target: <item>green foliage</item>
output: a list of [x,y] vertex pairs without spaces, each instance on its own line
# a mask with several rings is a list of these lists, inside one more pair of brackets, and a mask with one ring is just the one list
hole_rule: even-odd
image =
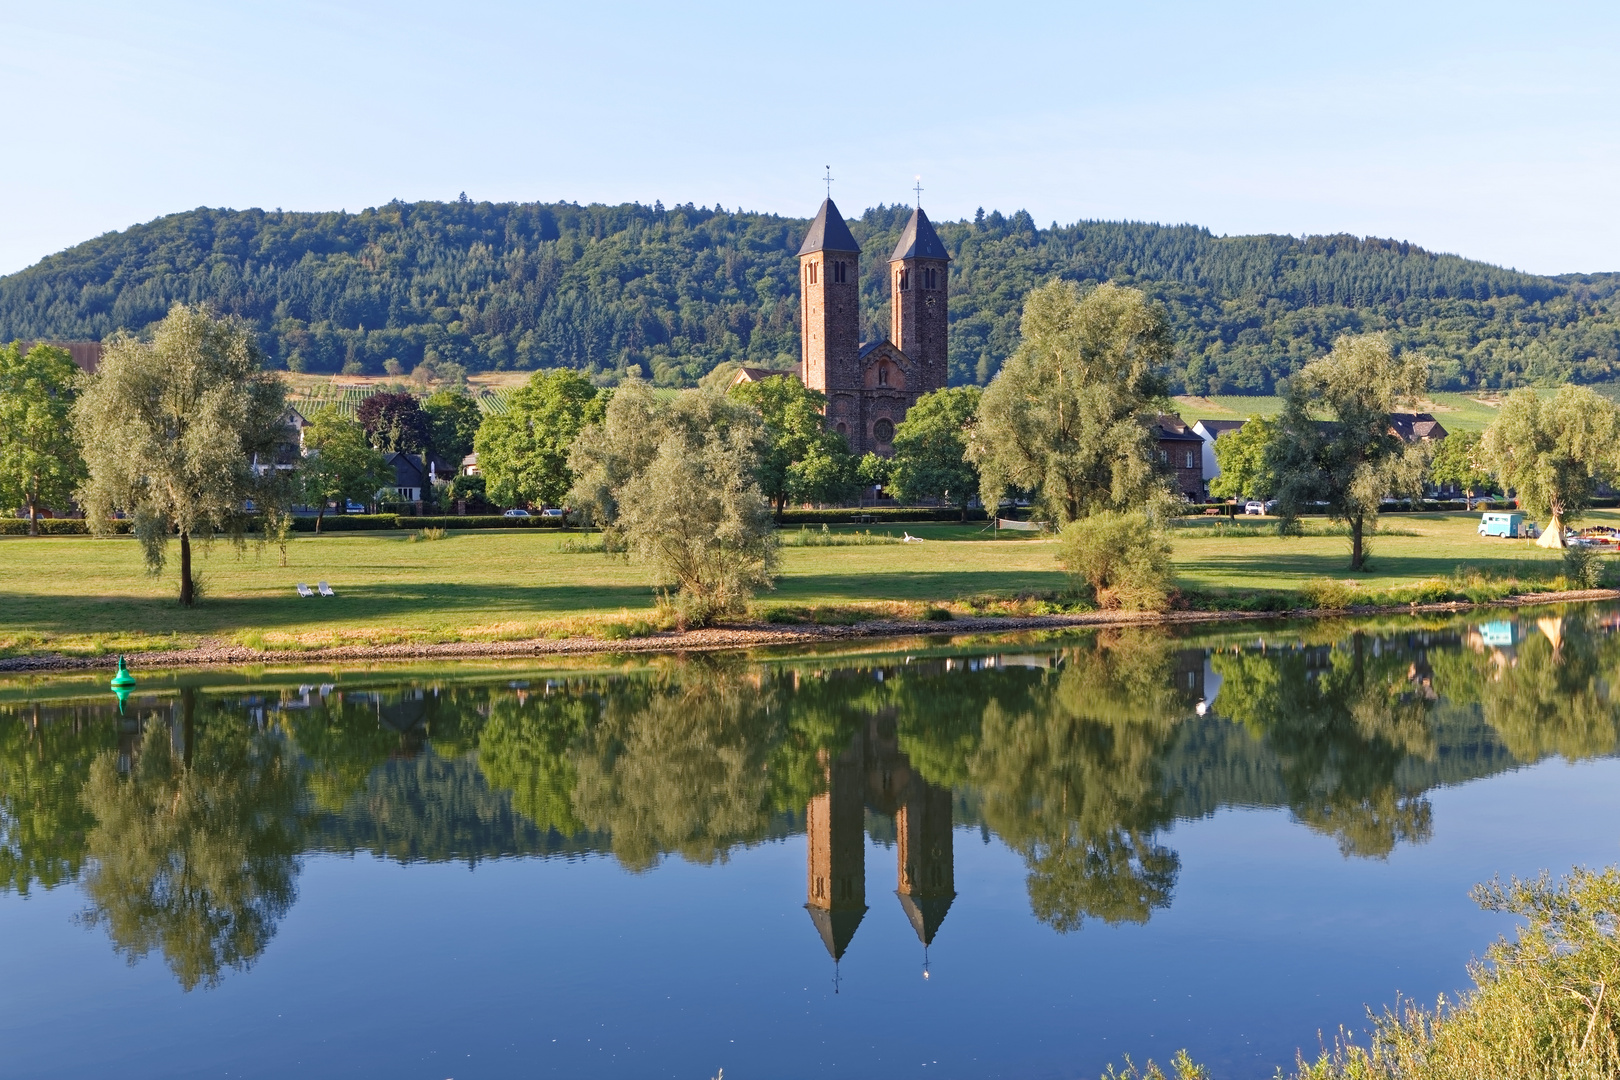
[[[567,367],[593,374],[641,369],[660,385],[688,385],[723,361],[782,368],[799,357],[796,251],[808,224],[804,219],[685,206],[396,202],[355,214],[195,209],[91,240],[0,280],[0,338],[103,339],[122,327],[138,331],[162,318],[172,302],[203,298],[248,320],[277,365],[308,372],[409,372],[426,362],[441,376],[451,361],[472,370]],[[1449,389],[1606,380],[1620,374],[1620,318],[1615,275],[1532,276],[1387,240],[1346,236],[1213,236],[1206,228],[1093,221],[1042,230],[1022,211],[933,224],[953,259],[950,338],[951,384],[987,383],[1018,345],[1020,300],[1030,289],[1056,277],[1088,287],[1111,280],[1141,288],[1165,310],[1177,344],[1171,381],[1191,393],[1266,393],[1346,333],[1388,332],[1393,348],[1433,356],[1433,385]],[[874,207],[849,224],[868,253],[891,250],[911,210],[898,205]],[[868,337],[887,334],[888,267],[869,256],[860,280]]]
[[570,447],[582,428],[601,419],[607,399],[586,378],[568,369],[535,373],[524,386],[509,396],[507,413],[485,417],[474,442],[489,501],[500,506],[561,506],[575,480],[568,463]]
[[65,350],[38,343],[24,353],[18,341],[0,348],[0,508],[22,507],[28,511],[31,534],[37,534],[37,516],[41,509],[66,510],[84,474],[84,464],[75,441],[70,418],[77,391],[78,370]]
[[303,434],[306,454],[296,471],[303,503],[316,505],[315,532],[321,531],[328,502],[368,502],[393,477],[384,455],[370,445],[360,424],[343,416],[335,407],[329,406],[310,416]]
[[1056,520],[1064,524],[1097,509],[1130,510],[1165,496],[1152,464],[1150,432],[1138,417],[1164,393],[1160,372],[1175,348],[1163,315],[1140,291],[1108,284],[1085,293],[1071,283],[1058,281],[1031,291],[1025,301],[1019,348],[981,397],[978,422],[968,435],[968,456],[979,468],[985,505],[994,508],[1012,487],[1036,493]]
[[55,716],[40,724],[38,709],[0,709],[0,893],[15,892],[27,896],[35,884],[49,890],[76,878],[84,862],[87,835],[96,821],[79,797],[95,756],[116,746],[117,732],[112,724],[63,722]]
[[1209,494],[1215,498],[1267,499],[1274,493],[1275,480],[1268,468],[1268,456],[1275,433],[1275,422],[1258,416],[1250,416],[1242,428],[1221,433],[1214,442],[1213,451],[1220,475],[1209,481]]
[[1482,433],[1474,431],[1450,432],[1436,447],[1430,463],[1429,479],[1436,486],[1449,486],[1463,491],[1469,500],[1498,491],[1483,446]]
[[843,436],[826,428],[822,413],[826,395],[808,388],[791,373],[738,384],[729,391],[732,397],[756,408],[764,419],[767,440],[759,471],[760,485],[781,515],[789,501],[827,502],[841,500],[849,490],[855,466]]
[[366,396],[356,408],[356,418],[362,426],[371,445],[381,451],[424,454],[431,448],[432,430],[430,417],[414,394],[402,391],[383,391]]
[[968,503],[978,494],[979,480],[978,470],[967,459],[967,431],[975,421],[981,392],[975,387],[957,387],[921,395],[896,430],[893,442],[893,470],[891,480],[896,498],[905,503],[927,499],[950,500],[965,511]]
[[1367,553],[1365,537],[1375,530],[1381,501],[1391,494],[1419,498],[1426,469],[1425,450],[1420,446],[1407,447],[1391,427],[1390,413],[1413,404],[1426,387],[1427,369],[1420,357],[1394,358],[1387,341],[1380,334],[1340,338],[1329,355],[1307,365],[1290,383],[1288,398],[1271,443],[1267,466],[1276,478],[1281,527],[1288,531],[1314,502],[1325,503],[1329,516],[1350,526],[1350,569],[1363,570]]
[[1167,605],[1171,581],[1170,559],[1172,551],[1167,530],[1157,518],[1141,511],[1120,512],[1100,510],[1066,524],[1060,536],[1059,562],[1075,581],[1087,588],[1100,607],[1133,610],[1158,610]]
[[1521,507],[1536,515],[1551,516],[1548,528],[1566,525],[1579,519],[1589,506],[1597,482],[1614,475],[1620,448],[1620,413],[1612,403],[1586,387],[1564,386],[1551,399],[1543,399],[1530,390],[1517,391],[1508,397],[1496,422],[1484,433],[1481,450],[1504,487],[1515,493]]
[[162,572],[170,536],[178,532],[181,543],[180,603],[190,605],[196,588],[189,557],[192,537],[207,542],[221,532],[241,543],[247,526],[243,509],[247,500],[266,498],[264,480],[252,469],[256,457],[271,461],[277,445],[287,437],[284,388],[280,379],[262,369],[262,357],[246,324],[234,318],[219,319],[205,306],[175,305],[147,343],[125,335],[113,339],[73,410],[74,427],[89,473],[79,498],[94,531],[105,532],[114,511],[130,512],[150,574]]
[[575,442],[568,464],[579,476],[570,499],[591,519],[602,525],[610,543],[621,545],[679,591],[669,602],[679,626],[702,626],[723,614],[742,611],[755,590],[771,586],[777,548],[769,508],[756,476],[767,437],[759,412],[712,389],[686,391],[664,401],[638,380],[619,388],[601,422],[587,427]]
[[433,452],[450,467],[459,469],[462,459],[473,451],[475,439],[482,420],[482,413],[478,405],[465,391],[458,389],[445,389],[432,394],[422,405],[429,422],[430,438]]

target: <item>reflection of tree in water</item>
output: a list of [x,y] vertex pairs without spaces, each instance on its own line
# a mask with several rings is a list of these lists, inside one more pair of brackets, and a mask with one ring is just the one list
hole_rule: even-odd
[[1078,929],[1087,916],[1110,922],[1146,922],[1153,908],[1168,906],[1179,867],[1178,855],[1155,842],[1154,834],[1172,821],[1172,799],[1161,784],[1158,763],[1190,705],[1173,685],[1175,655],[1164,637],[1145,633],[1104,634],[1093,647],[1068,650],[1061,672],[1044,676],[1022,695],[985,702],[980,737],[966,764],[970,783],[980,790],[986,822],[1025,858],[1030,871],[1027,883],[1035,915],[1064,932]]
[[1484,719],[1499,733],[1509,750],[1521,761],[1535,761],[1553,753],[1572,761],[1613,753],[1620,742],[1620,702],[1612,690],[1620,674],[1620,638],[1603,632],[1586,612],[1575,615],[1545,617],[1522,629],[1529,631],[1513,646],[1494,650],[1478,644],[1471,651],[1458,650],[1436,660],[1437,684],[1448,697],[1482,701]]
[[160,950],[183,988],[217,985],[225,969],[245,970],[262,952],[295,897],[296,854],[300,851],[299,778],[279,739],[250,731],[241,717],[219,708],[198,717],[195,692],[182,690],[177,729],[149,720],[128,774],[121,773],[117,754],[105,751],[94,762],[83,791],[84,805],[98,820],[87,841],[90,864],[83,886],[92,907],[83,915],[87,923],[105,926],[116,949],[133,963],[154,949]]
[[106,712],[87,707],[49,707],[35,703],[23,707],[0,709],[0,893],[14,891],[26,896],[34,884],[50,889],[77,877],[83,860],[87,836],[95,820],[79,797],[95,756],[115,744],[118,730],[98,714]]
[[1432,829],[1431,805],[1422,793],[1398,790],[1395,781],[1396,768],[1410,756],[1432,759],[1436,749],[1428,721],[1435,698],[1427,651],[1384,640],[1372,644],[1359,632],[1338,646],[1214,655],[1211,666],[1223,679],[1219,702],[1223,714],[1242,724],[1278,757],[1290,807],[1301,822],[1337,838],[1345,855],[1386,857],[1398,843],[1426,841]]
[[573,811],[573,797],[579,779],[568,752],[582,737],[599,710],[596,694],[576,694],[561,686],[556,693],[499,696],[490,703],[489,714],[478,740],[478,765],[492,788],[510,790],[513,808],[539,826],[570,837],[586,829]]

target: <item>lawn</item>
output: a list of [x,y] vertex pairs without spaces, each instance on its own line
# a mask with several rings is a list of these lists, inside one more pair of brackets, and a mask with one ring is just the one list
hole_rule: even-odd
[[[565,550],[576,537],[526,530],[452,532],[439,541],[412,541],[404,533],[350,533],[296,538],[282,567],[276,550],[218,545],[201,561],[205,599],[192,611],[178,608],[174,572],[155,579],[143,573],[137,545],[130,539],[1,538],[0,651],[55,649],[99,651],[190,645],[209,638],[256,646],[514,639],[600,632],[605,624],[644,621],[654,609],[652,583],[642,568],[599,553]],[[783,547],[778,588],[760,598],[759,616],[846,621],[862,613],[918,616],[929,605],[984,608],[986,598],[1057,594],[1066,587],[1052,539],[996,537],[976,525],[910,524],[859,530],[875,536],[921,535],[926,542]],[[1346,569],[1347,541],[1341,537],[1210,536],[1211,521],[1193,520],[1176,532],[1175,557],[1179,584],[1206,594],[1290,590],[1311,579],[1334,578],[1375,590],[1448,575],[1461,563],[1506,575],[1521,563],[1553,569],[1560,558],[1527,542],[1478,539],[1475,514],[1424,514],[1387,517],[1383,526],[1398,533],[1375,538],[1371,573],[1351,575]],[[329,580],[337,599],[301,599],[294,584]],[[1593,513],[1591,523],[1620,525],[1620,510]],[[858,529],[841,527],[830,534],[847,538]]]
[[[1475,393],[1437,392],[1430,394],[1419,404],[1419,411],[1430,411],[1449,431],[1480,431],[1489,426],[1499,412],[1501,393],[1484,391]],[[1245,419],[1254,415],[1272,417],[1281,411],[1283,402],[1279,396],[1258,396],[1220,395],[1209,397],[1180,396],[1175,399],[1177,408],[1188,424],[1200,419]],[[1543,394],[1551,394],[1553,390],[1539,390]]]

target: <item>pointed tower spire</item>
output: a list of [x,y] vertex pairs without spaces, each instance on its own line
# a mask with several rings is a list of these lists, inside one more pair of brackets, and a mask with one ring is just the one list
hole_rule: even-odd
[[831,395],[836,390],[855,390],[859,384],[859,246],[830,196],[821,205],[798,252],[801,265],[801,379],[807,387]]
[[920,205],[910,217],[890,257],[892,291],[891,340],[906,356],[919,363],[918,391],[925,392],[945,387],[948,375],[948,280],[950,256]]
[[861,250],[847,226],[845,220],[829,196],[824,201],[815,217],[798,253],[801,258],[812,253],[830,251],[859,255]]

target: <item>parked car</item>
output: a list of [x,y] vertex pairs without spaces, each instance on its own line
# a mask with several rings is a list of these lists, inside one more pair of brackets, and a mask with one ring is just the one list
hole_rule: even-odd
[[1267,504],[1258,500],[1251,500],[1246,502],[1243,511],[1245,515],[1264,515],[1268,509]]
[[519,518],[526,519],[532,516],[527,510],[517,508],[511,509],[504,512],[503,516],[507,518]]
[[564,511],[559,508],[544,508],[539,515],[543,518],[556,518],[561,519],[564,515]]
[[364,513],[366,508],[363,504],[349,500],[344,503],[344,513],[355,514]]

